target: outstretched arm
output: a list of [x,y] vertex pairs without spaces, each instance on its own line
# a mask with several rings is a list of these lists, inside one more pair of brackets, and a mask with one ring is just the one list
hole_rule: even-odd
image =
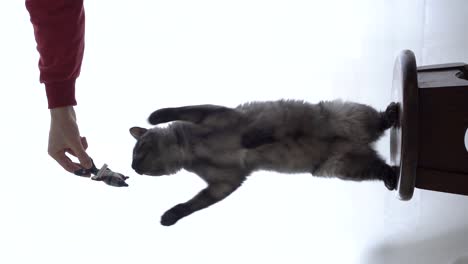
[[30,19],[34,29],[34,33],[40,58],[39,60],[40,82],[45,84],[47,98],[51,114],[51,122],[48,152],[63,168],[70,172],[80,169],[79,164],[73,163],[65,154],[70,153],[79,159],[81,167],[88,168],[93,164],[85,151],[87,146],[86,140],[80,136],[73,107],[76,103],[75,96],[75,82],[79,75],[84,51],[85,18],[83,4],[83,0],[26,0],[25,4],[30,15]]

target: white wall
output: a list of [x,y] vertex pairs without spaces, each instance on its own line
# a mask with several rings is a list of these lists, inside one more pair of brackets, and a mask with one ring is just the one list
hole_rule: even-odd
[[[89,153],[98,164],[108,163],[111,168],[131,176],[129,189],[119,189],[67,174],[47,155],[48,113],[44,91],[38,83],[37,54],[28,15],[22,1],[3,1],[0,5],[0,31],[2,35],[0,53],[0,110],[2,121],[0,154],[4,169],[0,191],[0,263],[328,263],[467,263],[468,248],[467,197],[418,190],[411,202],[401,202],[380,183],[356,183],[314,178],[309,175],[283,175],[272,173],[257,173],[229,198],[168,228],[159,224],[160,215],[175,204],[187,200],[205,186],[195,175],[183,172],[171,177],[152,178],[136,175],[130,168],[133,141],[127,130],[133,125],[148,126],[145,119],[154,110],[161,107],[205,103],[233,106],[246,101],[286,98],[304,99],[311,102],[340,97],[384,108],[389,102],[394,57],[403,49],[412,48],[421,64],[451,61],[468,61],[466,37],[461,37],[453,27],[466,28],[465,15],[468,11],[464,1],[385,0],[325,1],[143,1],[86,1],[87,27],[85,58],[77,89],[77,112],[81,131],[89,140]],[[376,145],[383,156],[388,158],[388,136]],[[451,30],[445,31],[444,23],[449,23]],[[444,47],[451,47],[445,58]]]

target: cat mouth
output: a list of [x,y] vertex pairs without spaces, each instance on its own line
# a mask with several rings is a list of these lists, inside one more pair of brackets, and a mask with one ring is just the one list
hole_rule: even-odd
[[133,168],[136,173],[140,175],[144,175],[157,176],[162,175],[165,173],[161,170],[146,170],[139,168],[135,168],[135,167]]
[[162,176],[167,174],[166,172],[162,171],[147,171],[135,170],[136,173],[140,175],[155,176]]
[[146,174],[144,172],[138,169],[134,169],[134,170],[137,174],[141,175]]

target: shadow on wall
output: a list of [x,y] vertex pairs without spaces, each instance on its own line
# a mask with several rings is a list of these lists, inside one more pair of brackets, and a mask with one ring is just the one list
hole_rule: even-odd
[[[416,240],[412,240],[409,238],[403,240],[397,239],[390,241],[386,241],[379,245],[377,245],[368,252],[362,263],[389,264],[399,264],[403,263],[420,264],[468,264],[468,225],[462,228],[452,230],[448,232],[424,239]],[[414,236],[418,236],[419,230],[415,230]]]
[[466,256],[464,256],[457,259],[452,263],[454,264],[468,264],[468,255]]

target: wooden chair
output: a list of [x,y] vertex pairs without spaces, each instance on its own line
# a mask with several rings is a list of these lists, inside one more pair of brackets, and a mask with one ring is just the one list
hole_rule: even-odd
[[415,57],[412,51],[406,50],[401,52],[395,63],[392,92],[392,99],[400,105],[399,125],[391,130],[391,163],[400,167],[400,173],[397,189],[398,197],[403,200],[410,200],[415,188],[458,194],[468,195],[468,132],[468,65],[463,63],[446,64],[417,67]]

